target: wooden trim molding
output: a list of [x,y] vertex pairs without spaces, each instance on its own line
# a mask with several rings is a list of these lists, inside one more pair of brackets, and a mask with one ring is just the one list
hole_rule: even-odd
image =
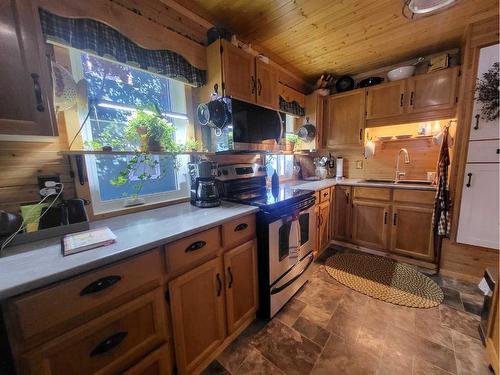
[[169,50],[177,53],[181,55],[192,65],[200,69],[206,70],[207,66],[205,47],[198,43],[181,35],[134,12],[123,6],[111,1],[89,0],[84,2],[52,0],[34,0],[38,6],[60,16],[71,18],[87,18],[102,22],[115,29],[143,48],[155,50]]

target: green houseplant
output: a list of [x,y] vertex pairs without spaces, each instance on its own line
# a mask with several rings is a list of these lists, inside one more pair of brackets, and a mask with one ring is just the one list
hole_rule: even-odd
[[294,149],[300,147],[301,141],[299,137],[297,135],[293,134],[286,134],[286,151],[294,151]]

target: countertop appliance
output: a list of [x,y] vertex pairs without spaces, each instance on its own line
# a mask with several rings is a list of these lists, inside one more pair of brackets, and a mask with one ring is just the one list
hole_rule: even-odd
[[[211,102],[206,105],[200,105],[198,111],[198,120],[202,125],[206,124],[208,126],[202,126],[202,136],[204,144],[210,145],[210,149],[216,152],[224,152],[265,150],[266,151],[280,149],[278,144],[284,136],[284,124],[285,116],[278,111],[268,109],[227,97],[216,99],[224,109],[219,111],[225,115],[211,115],[210,107],[216,107]],[[222,117],[224,121],[214,121]]]
[[217,171],[217,163],[207,160],[201,160],[196,163],[189,163],[188,166],[191,182],[190,199],[192,205],[203,208],[215,207],[220,205],[220,198],[215,179]]
[[315,233],[316,228],[314,210],[315,199],[313,191],[298,189],[282,184],[276,191],[266,187],[266,175],[265,168],[256,164],[238,164],[219,167],[217,177],[219,189],[223,198],[235,202],[257,206],[261,209],[257,214],[258,261],[259,275],[259,316],[266,318],[272,318],[292,297],[311,276]]

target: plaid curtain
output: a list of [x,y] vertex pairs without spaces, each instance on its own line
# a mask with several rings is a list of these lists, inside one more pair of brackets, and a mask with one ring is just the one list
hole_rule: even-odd
[[41,24],[44,37],[47,42],[54,42],[103,57],[110,58],[119,62],[133,66],[188,83],[195,86],[200,86],[206,83],[206,71],[194,67],[182,56],[174,52],[166,50],[151,50],[142,48],[114,29],[102,23],[89,19],[77,19],[61,17],[39,8]]
[[305,109],[299,105],[296,101],[289,102],[284,99],[284,98],[280,96],[279,99],[279,106],[281,111],[299,116],[304,116],[305,114]]

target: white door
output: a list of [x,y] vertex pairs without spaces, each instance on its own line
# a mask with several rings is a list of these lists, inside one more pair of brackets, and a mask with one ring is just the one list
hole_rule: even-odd
[[[498,119],[494,121],[488,121],[481,118],[481,105],[474,101],[473,116],[470,131],[470,136],[469,140],[494,139],[499,138],[499,123]],[[477,77],[480,80],[483,76],[492,66],[495,62],[499,62],[499,44],[489,46],[481,49],[480,53]]]
[[467,244],[496,249],[500,248],[499,247],[499,164],[466,164],[465,173],[461,204],[457,238],[457,242]]

